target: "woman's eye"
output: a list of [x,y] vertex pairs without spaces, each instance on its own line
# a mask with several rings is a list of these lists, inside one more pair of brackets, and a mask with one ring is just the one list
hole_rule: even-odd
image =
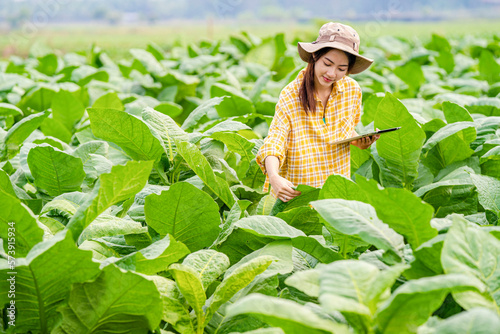
[[328,67],[331,65],[329,64],[328,64],[325,62],[324,61],[324,65]]

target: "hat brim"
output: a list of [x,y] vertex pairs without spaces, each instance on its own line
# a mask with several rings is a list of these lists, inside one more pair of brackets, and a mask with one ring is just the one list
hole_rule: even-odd
[[332,41],[334,42],[316,43],[310,43],[298,42],[298,48],[299,54],[302,60],[309,63],[313,53],[323,48],[327,47],[341,50],[349,53],[356,56],[356,61],[349,73],[352,74],[356,74],[362,72],[368,68],[373,62],[373,60],[363,56],[356,53],[351,49],[347,46],[339,42]]

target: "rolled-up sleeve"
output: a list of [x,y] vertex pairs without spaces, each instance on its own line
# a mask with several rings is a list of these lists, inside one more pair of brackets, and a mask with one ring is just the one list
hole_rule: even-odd
[[286,157],[286,150],[290,128],[290,120],[282,108],[280,102],[278,102],[274,116],[269,129],[268,135],[265,139],[264,143],[259,150],[256,157],[256,161],[260,167],[264,174],[266,174],[265,162],[266,156],[276,156],[279,160],[280,169],[283,164]]

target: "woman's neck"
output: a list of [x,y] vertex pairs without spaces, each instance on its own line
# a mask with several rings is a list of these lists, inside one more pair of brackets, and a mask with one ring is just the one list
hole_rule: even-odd
[[322,87],[319,89],[315,88],[316,94],[320,97],[325,97],[330,95],[333,89],[333,85],[329,86],[331,87],[324,88]]

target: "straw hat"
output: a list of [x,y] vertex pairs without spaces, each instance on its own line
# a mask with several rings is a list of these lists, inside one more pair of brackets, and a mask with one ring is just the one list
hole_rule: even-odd
[[318,39],[312,43],[298,42],[298,48],[300,57],[306,62],[308,62],[312,56],[312,54],[322,48],[329,47],[341,50],[347,52],[356,56],[356,61],[349,74],[357,74],[367,69],[373,62],[373,60],[359,54],[360,39],[358,34],[352,27],[339,23],[330,22],[323,25],[320,30]]

